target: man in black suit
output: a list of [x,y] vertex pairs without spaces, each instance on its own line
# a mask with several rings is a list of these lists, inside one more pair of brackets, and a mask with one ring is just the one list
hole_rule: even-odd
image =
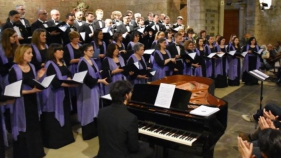
[[123,38],[124,38],[123,42],[125,46],[126,47],[130,41],[130,33],[134,31],[134,27],[133,24],[130,23],[130,19],[131,20],[129,16],[127,15],[123,17],[123,23],[118,26],[117,27],[116,32],[119,32],[123,34],[124,35]]
[[[52,9],[50,13],[51,15],[51,19],[48,21],[47,22],[48,27],[53,27],[57,26],[61,23],[60,18],[60,12],[57,10],[53,9],[53,11]],[[57,34],[55,35],[50,35],[50,37],[47,42],[48,46],[49,45],[52,43],[57,43],[62,44],[62,37],[61,32],[57,32]]]
[[172,29],[172,24],[170,24],[170,17],[169,16],[165,16],[164,19],[164,23],[163,24],[166,28],[166,30],[171,29]]
[[72,31],[77,31],[77,27],[76,29],[74,26],[75,17],[74,14],[70,13],[69,12],[66,16],[66,20],[65,25],[67,27],[65,31],[65,32],[62,33],[63,46],[64,45],[65,45],[69,43],[70,43],[69,37],[69,33]]
[[186,54],[184,48],[181,44],[181,43],[183,40],[183,35],[179,33],[177,33],[173,36],[175,37],[175,42],[171,44],[168,47],[167,45],[167,50],[170,52],[171,56],[171,58],[176,58],[177,63],[174,70],[173,74],[183,74],[183,61],[184,63],[183,59],[180,59],[181,56],[179,55]]
[[138,142],[138,121],[137,117],[128,111],[126,105],[130,100],[132,93],[132,85],[127,81],[118,81],[113,84],[110,89],[110,94],[113,102],[110,106],[100,109],[98,116],[98,129],[99,143],[100,147],[98,153],[98,158],[148,158],[152,156],[153,152],[149,147],[143,147],[143,144]]
[[[33,33],[36,29],[40,28],[44,29],[48,28],[48,25],[46,19],[47,21],[47,17],[48,13],[47,14],[46,10],[42,9],[40,9],[37,11],[38,19],[38,20],[34,22],[31,26],[31,32]],[[51,35],[55,36],[53,35],[58,35],[59,33],[55,31],[50,32],[46,31],[47,41],[47,43],[51,43],[50,35],[51,37]]]
[[94,29],[93,22],[95,18],[93,12],[87,12],[86,14],[85,12],[86,23],[83,24],[79,29],[80,34],[83,33],[85,33],[85,39],[82,38],[83,42],[86,43],[91,43],[93,39],[94,31]]
[[99,9],[97,9],[95,13],[96,13],[96,21],[95,19],[93,23],[94,29],[94,30],[99,29],[103,29],[105,26],[105,22],[101,19],[103,19],[103,13],[104,15],[103,10]]
[[110,43],[111,43],[113,39],[112,38],[114,33],[114,29],[112,27],[112,23],[113,23],[111,19],[105,19],[105,28],[103,30],[103,40],[106,44],[107,47]]
[[28,20],[26,19],[25,18],[25,7],[22,5],[16,5],[16,10],[19,12],[20,16],[20,20],[22,24],[26,27],[30,27],[30,24]]
[[147,19],[144,23],[144,25],[148,25],[152,23],[153,21],[153,15],[155,15],[151,12],[150,11],[147,15]]
[[180,28],[185,30],[185,26],[182,24],[183,18],[182,16],[178,16],[177,18],[177,22],[173,25],[174,30],[176,28]]
[[[23,24],[22,26],[22,24],[19,19],[20,19],[20,14],[15,10],[11,10],[9,13],[6,23],[2,26],[1,31],[2,29],[1,33],[2,32],[6,29],[9,28],[15,29],[14,30],[17,32],[19,41],[21,44],[24,43],[28,43],[28,32],[24,26]],[[1,39],[2,37],[2,33],[1,34]]]
[[74,22],[74,27],[78,29],[79,30],[82,25],[86,23],[87,22],[83,21],[83,17],[84,15],[82,11],[78,11],[76,12],[75,13],[75,18],[76,18]]
[[154,14],[153,17],[153,22],[148,25],[148,27],[150,27],[154,30],[153,33],[155,34],[160,31],[166,32],[164,31],[166,31],[166,27],[159,22],[159,15],[158,14]]

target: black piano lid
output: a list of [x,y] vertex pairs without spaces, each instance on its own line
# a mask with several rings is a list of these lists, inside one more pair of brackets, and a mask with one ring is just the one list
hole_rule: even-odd
[[[135,84],[134,86],[133,93],[131,98],[131,102],[140,103],[144,104],[147,106],[155,107],[154,105],[160,85],[142,84]],[[174,93],[170,108],[171,110],[180,111],[187,111],[187,105],[189,102],[192,92],[176,88],[174,92]],[[161,107],[156,107],[159,108]]]

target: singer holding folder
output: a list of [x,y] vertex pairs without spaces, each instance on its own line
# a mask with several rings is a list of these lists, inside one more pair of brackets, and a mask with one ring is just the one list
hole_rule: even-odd
[[175,58],[171,58],[171,54],[170,53],[166,48],[166,39],[162,38],[160,38],[157,42],[156,48],[154,54],[154,59],[152,63],[153,65],[153,69],[156,69],[156,72],[152,80],[156,80],[166,77],[164,76],[168,76],[172,75],[173,71],[174,65],[176,62]]
[[14,103],[11,107],[10,105],[11,119],[12,133],[14,142],[13,143],[13,154],[14,158],[19,158],[26,157],[24,158],[44,157],[45,155],[43,148],[42,138],[40,129],[41,125],[39,119],[39,115],[41,114],[41,110],[38,98],[37,92],[39,92],[42,90],[37,89],[34,84],[33,79],[39,80],[45,73],[46,70],[44,69],[39,70],[37,74],[34,65],[30,63],[32,56],[32,50],[30,45],[23,44],[16,49],[14,59],[15,63],[11,69],[8,77],[9,83],[12,83],[21,80],[23,81],[22,92],[22,97],[16,99]]
[[99,106],[100,96],[104,94],[103,89],[103,85],[108,85],[108,84],[105,77],[103,80],[100,74],[100,71],[96,63],[92,58],[94,51],[93,46],[90,44],[84,44],[81,48],[82,51],[84,56],[81,58],[78,64],[78,72],[87,71],[89,71],[88,72],[84,80],[84,84],[79,85],[78,89],[77,104],[77,111],[78,119],[81,123],[82,129],[82,136],[83,140],[88,140],[93,138],[97,135],[97,131],[96,122],[94,122],[94,118],[96,118],[99,110]]
[[257,44],[256,39],[255,37],[251,37],[248,41],[247,45],[243,47],[243,52],[247,51],[248,52],[244,59],[244,61],[242,69],[243,74],[242,77],[242,81],[245,82],[245,85],[257,85],[258,83],[258,79],[249,74],[249,71],[257,69],[259,69],[261,65],[260,62],[260,58],[258,54],[257,53],[259,50],[260,49],[258,45]]
[[143,56],[144,50],[144,45],[140,43],[135,43],[133,47],[134,51],[134,54],[133,54],[129,57],[127,65],[132,65],[137,62],[137,63],[139,66],[139,71],[141,72],[135,72],[131,75],[129,75],[128,80],[133,84],[143,84],[147,82],[148,77],[146,73],[147,71],[148,73],[148,68],[146,64],[145,60]]
[[[112,83],[108,84],[110,85],[105,86],[105,94],[107,94],[109,93],[109,89],[112,84],[113,83],[119,80],[126,80],[126,76],[123,74],[124,70],[124,69],[121,68],[125,66],[125,64],[124,60],[120,54],[119,56],[119,52],[117,44],[111,44],[107,47],[107,51],[105,59],[103,61],[102,65],[103,71],[107,71],[109,70],[111,71],[111,75]],[[108,76],[103,76],[106,77]]]
[[44,147],[55,149],[59,148],[74,142],[75,141],[73,135],[70,120],[70,115],[71,105],[70,98],[69,87],[75,87],[78,85],[64,83],[63,80],[70,80],[72,75],[63,61],[63,49],[62,45],[53,43],[49,47],[47,57],[47,61],[45,65],[46,71],[46,76],[55,75],[54,79],[52,80],[51,84],[47,89],[43,90],[41,122],[42,124],[43,141]]

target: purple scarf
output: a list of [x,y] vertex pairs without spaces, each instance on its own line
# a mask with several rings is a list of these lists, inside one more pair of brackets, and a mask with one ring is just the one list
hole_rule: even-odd
[[[63,101],[65,97],[65,95],[64,88],[62,87],[55,89],[51,86],[47,87],[49,88],[43,90],[42,95],[42,111],[47,112],[55,112],[55,117],[59,122],[61,126],[63,126],[65,121],[64,118],[64,114]],[[51,63],[52,64],[56,72],[56,77],[60,80],[66,80],[67,78],[67,76],[62,76],[61,72],[59,68],[53,61],[50,60],[46,62],[45,67],[47,70]]]
[[[39,50],[35,44],[31,44],[31,45],[33,48],[35,55],[36,53],[36,58],[39,63],[42,62],[42,58]],[[45,43],[46,49],[48,49],[48,45],[46,44]]]
[[[135,62],[138,62],[139,68],[139,70],[142,70],[147,68],[147,66],[145,62],[145,60],[143,56],[141,56],[141,60],[144,61],[145,67],[144,69],[142,65],[140,62],[133,53],[129,58],[128,61],[132,58],[135,64]],[[146,79],[143,79],[137,78],[133,80],[131,80],[133,84],[142,84],[146,83]]]
[[[81,123],[82,126],[84,126],[94,121],[94,117],[96,117],[98,113],[99,109],[100,90],[99,83],[97,83],[97,85],[91,89],[85,84],[80,85],[78,88],[77,105],[77,111],[78,119]],[[92,66],[82,57],[79,62],[78,65],[78,71],[81,63],[81,62],[85,62],[86,63],[88,68],[88,72],[91,77],[99,79],[101,78],[98,67],[94,60],[92,58],[91,60],[97,72],[95,72]]]
[[[121,42],[122,48],[125,49],[125,45]],[[112,43],[116,44],[116,41],[112,41]]]
[[[98,59],[94,59],[94,60],[98,66],[99,69],[102,69],[102,63],[101,65],[102,59],[100,58],[96,58]],[[99,50],[99,47],[97,47],[95,41],[92,41],[93,49],[94,47],[94,52],[96,52],[96,50]],[[104,49],[104,54],[106,51],[106,44],[103,40],[102,44]]]
[[[258,56],[254,54],[249,54],[249,53],[245,56],[243,64],[242,72],[247,71],[249,71],[249,56],[257,56],[256,65],[256,69],[259,69],[261,65],[260,62],[260,60]],[[250,46],[248,44],[246,47],[246,51],[248,51]],[[259,48],[256,44],[256,48],[258,52],[259,50]]]
[[[228,77],[230,80],[234,80],[235,78],[239,76],[240,79],[240,74],[238,74],[238,69],[237,69],[239,62],[240,59],[235,57],[229,56],[228,57],[229,68],[228,71]],[[234,46],[232,44],[230,45],[229,46],[229,51],[236,50]],[[240,64],[239,67],[240,69]]]
[[[166,71],[169,71],[169,74],[172,75],[173,71],[174,70],[170,70],[169,66],[165,65],[167,66],[162,67],[158,65],[154,60],[153,63],[153,69],[157,70],[156,71],[156,72],[152,80],[154,81],[157,80],[164,78],[166,75]],[[161,59],[162,60],[164,60],[162,53],[158,50],[155,50],[154,54],[154,56],[156,52],[157,53]],[[168,55],[170,59],[171,57],[170,52],[166,49],[165,50],[165,51]]]
[[[26,123],[25,110],[24,106],[28,106],[29,105],[24,105],[24,98],[23,96],[21,97],[16,99],[14,103],[10,108],[11,118],[12,132],[14,140],[17,140],[17,136],[19,135],[19,132],[26,132]],[[16,64],[14,64],[12,68],[13,69],[15,70],[17,80],[22,80],[23,78],[22,73],[23,73],[19,66]],[[40,105],[38,102],[38,96],[36,93],[37,98],[38,114],[38,120],[41,113]],[[33,64],[29,63],[29,64],[34,75],[36,78],[36,72],[35,68]],[[30,87],[24,84],[23,85],[22,90],[30,90],[34,88],[32,87]]]
[[[109,85],[105,86],[105,94],[108,94],[109,92],[109,90],[112,84],[117,81],[122,80],[126,80],[126,78],[122,73],[118,73],[116,74],[112,74],[111,78],[112,80],[112,81]],[[113,60],[112,58],[108,57],[105,58],[108,60],[109,68],[111,71],[115,70],[118,66]],[[126,66],[125,65],[124,59],[120,56],[118,57],[120,64],[120,66],[122,67]]]
[[[214,62],[215,66],[215,70],[214,74],[215,72],[215,77],[219,76],[217,75],[222,75],[224,74],[223,69],[224,64],[223,66],[223,60],[225,59],[224,55],[223,57],[215,59],[214,61],[215,63]],[[227,73],[228,69],[228,62],[225,62],[225,73]],[[222,52],[221,51],[220,45],[216,45],[216,48],[218,52]],[[226,53],[225,51],[224,53]]]
[[[68,49],[70,57],[70,60],[74,59],[74,52],[73,48],[70,43],[66,45]],[[71,73],[73,74],[77,72],[77,64],[70,64],[68,68]],[[81,45],[82,44],[78,44],[80,48]]]
[[2,63],[3,65],[7,63],[8,63],[8,58],[7,58],[3,49],[2,44],[0,44],[0,57],[2,61]]
[[[212,77],[212,72],[213,74],[212,69],[212,60],[211,59],[207,59],[205,60],[206,66],[206,77]],[[210,48],[208,44],[206,44],[204,48],[204,51],[206,55],[210,55],[208,54],[212,53]]]

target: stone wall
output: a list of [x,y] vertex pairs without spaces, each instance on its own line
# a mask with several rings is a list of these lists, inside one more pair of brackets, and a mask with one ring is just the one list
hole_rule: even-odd
[[[115,0],[80,0],[90,6],[89,7],[88,11],[94,11],[99,8],[104,9],[104,18],[110,18],[111,12],[115,10],[120,10],[124,15],[128,9],[132,10],[134,12],[140,12],[143,17],[147,18],[147,12],[151,12],[159,14],[162,13],[168,14],[171,18],[172,22],[175,22],[176,17],[180,15],[180,0],[152,0],[154,1],[146,0]],[[77,5],[77,0],[14,0],[12,3],[8,1],[1,0],[0,3],[1,10],[0,15],[0,21],[3,23],[6,19],[9,11],[15,8],[16,4],[22,4],[26,6],[26,18],[33,22],[37,19],[36,15],[36,11],[40,8],[45,8],[49,14],[51,9],[58,9],[61,14],[61,20],[64,20],[65,15],[72,10],[73,7]],[[186,17],[186,10],[185,13],[182,17]],[[50,14],[49,17],[50,19]]]
[[211,0],[213,1],[207,0],[187,0],[188,5],[187,6],[187,12],[188,16],[187,21],[188,25],[193,28],[196,33],[198,33],[203,29],[207,31],[207,34],[217,35],[219,31],[219,10],[220,0]]
[[[280,25],[281,21],[280,14],[281,16],[281,5],[280,1],[276,0],[272,0],[272,5],[271,9],[263,11],[260,10],[259,4],[256,0],[255,7],[255,13],[254,26],[254,30],[253,35],[257,38],[258,42],[259,45],[264,44],[269,44],[267,43],[275,44],[277,40],[281,41],[281,29]],[[248,32],[251,33],[252,29],[248,27]]]

